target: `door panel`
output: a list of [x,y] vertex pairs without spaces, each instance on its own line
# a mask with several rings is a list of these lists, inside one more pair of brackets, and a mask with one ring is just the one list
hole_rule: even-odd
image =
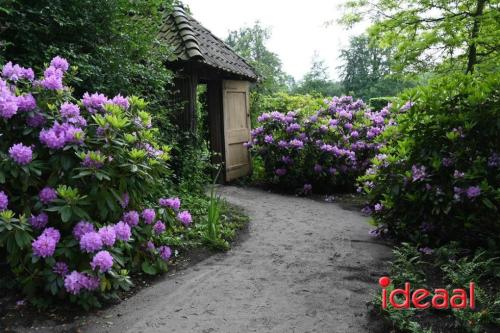
[[249,103],[249,83],[245,81],[234,81],[226,80],[223,84],[223,99],[225,146],[226,178],[226,182],[249,174],[251,170],[250,155],[247,148],[243,147],[243,143],[250,140],[250,126]]

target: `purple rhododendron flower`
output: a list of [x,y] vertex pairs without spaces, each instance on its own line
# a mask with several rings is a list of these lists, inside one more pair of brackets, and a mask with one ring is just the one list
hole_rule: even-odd
[[479,186],[471,186],[466,190],[466,194],[469,199],[475,198],[481,194],[481,191]]
[[98,231],[99,236],[101,237],[102,243],[106,246],[112,246],[115,244],[116,238],[116,232],[114,226],[103,226],[105,227],[101,227]]
[[289,156],[283,156],[281,160],[282,160],[282,162],[288,165],[292,164],[293,163],[293,159]]
[[94,269],[99,268],[99,271],[102,273],[108,272],[112,267],[113,265],[113,258],[109,252],[104,250],[97,253],[96,253],[92,260],[90,264],[93,270]]
[[68,265],[64,262],[56,262],[54,266],[53,267],[53,272],[63,277],[67,275],[69,270]]
[[28,93],[17,97],[18,112],[19,111],[30,111],[35,109],[37,105],[36,106],[36,101],[32,94]]
[[378,203],[374,205],[374,208],[375,212],[379,212],[383,210],[383,205],[380,203]]
[[5,119],[9,119],[13,117],[17,113],[18,109],[18,99],[4,80],[0,79],[0,117]]
[[445,167],[449,167],[453,165],[453,160],[450,158],[443,158],[442,163]]
[[82,288],[81,279],[81,273],[77,272],[78,271],[74,271],[69,274],[66,275],[64,280],[64,284],[66,291],[74,295],[80,294],[79,293]]
[[51,66],[46,69],[44,73],[44,77],[40,83],[45,89],[50,90],[61,90],[63,87],[63,72],[61,69]]
[[48,147],[52,149],[59,149],[63,148],[66,144],[71,143],[82,143],[84,134],[81,128],[78,128],[68,123],[60,124],[56,122],[51,129],[44,129],[40,132],[39,137],[40,141]]
[[289,125],[286,129],[287,133],[291,133],[299,131],[301,127],[300,125],[296,123],[293,123]]
[[52,256],[54,254],[57,243],[57,241],[53,238],[48,235],[44,234],[41,234],[37,239],[32,242],[32,246],[33,254],[36,256],[41,257],[43,258]]
[[46,118],[41,114],[35,113],[35,114],[26,118],[26,123],[29,127],[36,128],[40,127],[44,125],[46,121]]
[[412,180],[415,182],[421,180],[422,180],[427,176],[426,174],[426,170],[425,166],[421,166],[413,165],[412,168]]
[[102,240],[98,232],[93,231],[85,234],[81,237],[80,242],[80,246],[81,250],[87,253],[91,253],[99,250],[102,248],[103,244]]
[[300,149],[304,147],[304,143],[302,141],[295,139],[294,139],[289,142],[289,145],[294,148]]
[[78,105],[72,103],[66,102],[61,105],[60,110],[61,116],[65,118],[70,118],[80,116],[80,110],[78,106]]
[[366,207],[363,207],[361,211],[363,214],[370,215],[372,214],[372,209],[368,206],[364,206]]
[[44,230],[41,235],[49,237],[55,240],[57,244],[59,241],[61,237],[60,231],[54,228],[50,227],[45,229]]
[[30,219],[29,220],[30,223],[34,229],[42,229],[47,225],[48,221],[48,215],[45,213],[43,212],[38,215],[31,215]]
[[83,221],[78,222],[73,229],[72,233],[75,238],[79,241],[80,241],[83,235],[90,232],[94,232],[95,231],[94,226],[92,223],[85,221],[81,220]]
[[83,288],[89,291],[92,291],[98,289],[100,285],[100,281],[98,277],[92,276],[86,273],[83,273],[81,277],[81,283]]
[[171,247],[165,246],[161,246],[158,248],[158,252],[160,256],[164,261],[168,261],[170,259],[172,252],[170,248]]
[[116,235],[116,237],[118,240],[127,241],[131,238],[131,230],[130,226],[122,221],[119,221],[114,227]]
[[304,183],[303,189],[305,194],[308,194],[312,192],[312,185],[307,183],[305,185]]
[[30,81],[34,80],[34,73],[32,69],[30,68],[25,68],[11,62],[8,62],[3,66],[2,71],[2,76],[7,79],[12,81],[16,81],[20,79],[26,79]]
[[415,104],[410,101],[409,101],[405,103],[400,109],[401,112],[405,112],[411,108],[411,107]]
[[313,168],[314,172],[319,173],[323,170],[323,167],[321,165],[317,164],[315,164]]
[[418,251],[427,255],[429,255],[433,253],[434,252],[431,248],[427,247],[421,247],[423,248],[419,248]]
[[177,210],[180,208],[181,204],[181,202],[179,198],[177,197],[173,197],[175,198],[162,198],[159,200],[159,204],[164,207],[171,208],[176,211]]
[[286,175],[287,171],[285,168],[277,168],[279,169],[275,169],[275,174],[278,176],[282,176]]
[[57,194],[56,190],[50,187],[44,187],[39,193],[39,198],[42,203],[45,204],[51,203],[53,201],[57,198]]
[[33,156],[32,155],[33,153],[31,148],[20,143],[16,144],[14,144],[9,150],[9,154],[12,159],[17,163],[21,165],[25,165],[29,164],[32,160]]
[[191,214],[187,211],[182,211],[177,215],[177,219],[184,225],[186,226],[192,223],[192,218]]
[[75,271],[65,276],[64,284],[66,291],[74,295],[79,294],[81,290],[86,290],[91,291],[97,289],[99,286],[100,282],[98,277],[89,276],[89,275]]
[[67,60],[59,56],[56,56],[51,60],[50,65],[51,66],[64,72],[68,70],[69,66],[69,64]]
[[144,220],[146,224],[152,224],[154,221],[156,217],[156,213],[154,209],[144,209],[141,215]]
[[97,112],[103,112],[104,110],[104,106],[109,103],[109,102],[108,98],[104,95],[103,94],[95,93],[91,95],[87,92],[83,95],[83,98],[82,103],[89,113],[93,114]]
[[9,201],[7,196],[4,191],[0,191],[0,211],[6,210],[8,206]]
[[488,159],[488,166],[491,167],[496,167],[500,165],[500,155],[496,154],[497,153],[492,153],[492,154]]
[[153,227],[154,232],[159,235],[159,234],[163,233],[166,229],[166,228],[165,224],[161,221],[160,220],[156,222]]
[[94,169],[98,169],[102,168],[104,164],[100,158],[98,157],[102,157],[102,156],[98,150],[97,152],[93,152],[99,156],[97,157],[95,156],[89,152],[90,153],[87,153],[83,160],[81,164],[84,167]]
[[145,244],[147,245],[145,246],[147,250],[152,251],[156,250],[155,249],[155,246],[153,242],[149,241]]
[[278,146],[283,149],[287,148],[288,146],[288,142],[284,141],[285,140],[281,140],[278,142]]
[[268,144],[274,143],[273,142],[274,140],[272,135],[266,135],[264,138],[264,142]]
[[123,217],[123,221],[132,227],[136,226],[139,222],[139,213],[136,211],[130,211],[126,213],[125,213]]
[[130,199],[129,194],[127,193],[123,193],[120,199],[120,206],[124,209],[128,206]]
[[124,97],[119,94],[120,95],[115,96],[111,101],[112,104],[119,106],[126,110],[127,109],[129,108],[129,102],[127,97]]

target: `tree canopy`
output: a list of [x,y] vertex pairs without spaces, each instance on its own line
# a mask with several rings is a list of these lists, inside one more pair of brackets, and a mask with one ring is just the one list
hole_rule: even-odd
[[294,87],[293,92],[301,94],[317,94],[325,97],[339,95],[342,93],[342,88],[340,84],[331,80],[328,73],[328,67],[323,59],[320,57],[318,52],[314,52],[311,63],[311,66],[309,70],[304,76],[302,80]]
[[243,27],[238,30],[231,31],[225,42],[237,52],[241,56],[247,60],[255,69],[261,80],[256,88],[259,92],[268,94],[280,91],[287,90],[289,84],[293,79],[283,71],[281,61],[278,56],[267,48],[265,44],[270,37],[271,33],[269,28],[263,27],[258,21],[252,26]]
[[341,81],[346,93],[368,100],[373,97],[388,96],[394,96],[409,84],[394,76],[391,76],[392,72],[390,66],[391,50],[381,48],[371,41],[368,35],[362,35],[351,38],[349,46],[341,51],[340,57],[342,64],[339,68],[341,72]]
[[355,23],[367,16],[375,21],[369,30],[370,35],[376,39],[383,48],[394,48],[392,65],[395,70],[407,73],[417,73],[431,70],[446,72],[459,70],[471,74],[479,65],[486,70],[498,70],[498,66],[500,31],[500,11],[498,0],[432,0],[379,0],[371,2],[364,0],[352,0],[347,3],[348,11],[344,17],[343,22],[350,25]]

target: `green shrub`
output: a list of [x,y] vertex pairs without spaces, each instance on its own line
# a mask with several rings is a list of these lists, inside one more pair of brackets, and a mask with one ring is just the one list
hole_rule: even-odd
[[3,67],[0,91],[0,262],[6,262],[16,283],[34,304],[44,306],[54,299],[66,298],[85,307],[99,306],[99,298],[112,298],[117,290],[130,288],[129,272],[136,271],[155,274],[166,269],[166,262],[173,253],[167,245],[177,245],[186,226],[192,222],[188,211],[179,212],[180,201],[176,198],[158,200],[159,195],[168,191],[167,184],[171,173],[167,165],[170,147],[159,145],[159,131],[151,126],[152,116],[146,111],[147,103],[141,98],[116,96],[112,100],[101,94],[85,94],[82,100],[75,99],[71,88],[65,85],[69,67],[65,59],[55,58],[39,80],[35,80],[33,71],[8,63]]
[[387,108],[377,112],[373,112],[360,100],[354,101],[351,96],[341,96],[324,102],[318,110],[311,116],[301,112],[292,112],[284,113],[276,111],[260,115],[257,120],[259,126],[252,130],[252,141],[248,143],[257,158],[263,162],[264,170],[263,180],[282,189],[290,191],[298,188],[307,193],[314,191],[318,193],[337,191],[351,191],[355,189],[355,179],[369,167],[371,158],[377,154],[379,145],[375,142],[376,137],[380,135],[386,126],[390,127],[389,112]]
[[481,246],[500,247],[500,222],[498,208],[500,204],[500,152],[500,113],[499,76],[489,77],[459,75],[432,81],[428,86],[411,90],[401,96],[403,100],[411,100],[415,105],[396,119],[398,125],[387,129],[381,139],[387,142],[374,162],[374,167],[368,170],[366,175],[360,178],[363,187],[370,197],[370,207],[376,224],[392,236],[431,247],[454,240],[471,247]]
[[256,124],[257,117],[262,114],[277,111],[286,113],[290,111],[296,111],[305,116],[311,115],[324,106],[324,98],[307,94],[303,95],[294,95],[283,92],[279,92],[271,95],[264,95],[256,93],[252,93],[251,98],[251,110],[252,124]]

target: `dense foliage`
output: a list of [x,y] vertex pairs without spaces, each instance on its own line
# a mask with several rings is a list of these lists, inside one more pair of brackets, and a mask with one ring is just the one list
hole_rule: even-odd
[[498,70],[498,60],[499,54],[498,41],[500,37],[500,13],[497,0],[439,0],[435,1],[419,0],[382,0],[370,2],[363,0],[346,1],[346,6],[349,10],[344,17],[343,21],[350,24],[360,21],[368,16],[374,20],[374,24],[369,28],[369,33],[378,41],[379,45],[392,48],[394,52],[391,61],[393,68],[399,72],[418,74],[428,71],[437,71],[444,74],[455,71],[471,73],[477,68],[481,71],[486,71]]
[[412,90],[402,96],[412,99],[415,104],[410,110],[396,119],[398,126],[388,129],[383,135],[386,144],[374,161],[374,165],[362,179],[363,187],[371,199],[370,209],[381,233],[387,233],[401,239],[408,239],[420,245],[433,247],[455,240],[468,247],[482,246],[496,248],[500,247],[500,223],[498,208],[500,204],[500,143],[498,134],[500,130],[500,111],[499,79],[497,75],[485,76],[457,75],[433,81],[429,86]]
[[354,101],[351,96],[335,97],[327,102],[310,117],[298,112],[281,113],[277,112],[265,113],[258,117],[259,126],[252,131],[252,141],[248,144],[259,158],[264,162],[265,180],[284,189],[291,190],[301,188],[306,192],[331,192],[337,190],[352,190],[357,176],[361,175],[369,167],[371,159],[377,154],[379,147],[376,139],[390,123],[390,113],[387,107],[377,112],[369,110],[361,100]]
[[267,48],[265,44],[271,35],[270,29],[261,26],[260,22],[255,22],[253,26],[249,27],[243,27],[236,31],[231,31],[225,41],[226,43],[253,66],[259,78],[259,82],[253,90],[264,95],[287,90],[290,83],[291,77],[286,74],[282,69],[282,63],[278,56]]
[[341,84],[330,79],[328,72],[328,67],[323,59],[322,60],[316,51],[313,56],[311,66],[309,70],[298,83],[294,84],[291,90],[293,94],[312,94],[327,97],[337,96],[343,94],[344,88]]
[[111,95],[137,95],[148,99],[151,108],[155,113],[160,107],[168,104],[168,87],[171,80],[171,73],[164,65],[164,61],[169,53],[167,45],[163,45],[158,39],[158,33],[164,9],[168,11],[174,1],[168,0],[141,0],[137,1],[121,0],[96,1],[86,0],[7,0],[0,3],[0,63],[9,60],[40,70],[55,55],[62,55],[78,68],[78,80],[73,80],[71,84],[79,95],[87,91],[98,91]]
[[272,112],[278,110],[285,113],[292,111],[297,111],[304,115],[312,115],[324,105],[324,98],[318,96],[306,94],[291,94],[284,92],[280,92],[269,95],[260,94],[256,92],[252,92],[251,99],[251,118],[253,126],[256,126],[257,122],[257,118],[260,114]]
[[159,132],[151,125],[153,117],[146,111],[147,103],[141,98],[116,96],[111,99],[100,93],[85,93],[80,101],[76,99],[66,81],[71,75],[68,62],[63,58],[55,57],[40,78],[36,79],[33,70],[8,63],[4,65],[0,86],[0,260],[7,262],[16,283],[35,304],[43,305],[51,301],[46,297],[38,297],[45,293],[58,298],[65,297],[85,307],[98,305],[98,296],[109,298],[119,289],[127,289],[131,285],[129,273],[139,269],[151,275],[166,269],[166,262],[173,253],[169,246],[193,219],[188,211],[181,211],[179,198],[158,199],[159,195],[167,191],[169,171],[167,165],[170,147],[158,145]]
[[393,50],[377,46],[376,42],[366,35],[361,35],[351,38],[349,47],[341,50],[340,58],[343,64],[340,66],[341,76],[341,83],[345,92],[362,99],[367,100],[374,97],[387,96],[393,96],[399,93],[405,88],[411,86],[410,82],[397,78],[391,70],[391,63]]

